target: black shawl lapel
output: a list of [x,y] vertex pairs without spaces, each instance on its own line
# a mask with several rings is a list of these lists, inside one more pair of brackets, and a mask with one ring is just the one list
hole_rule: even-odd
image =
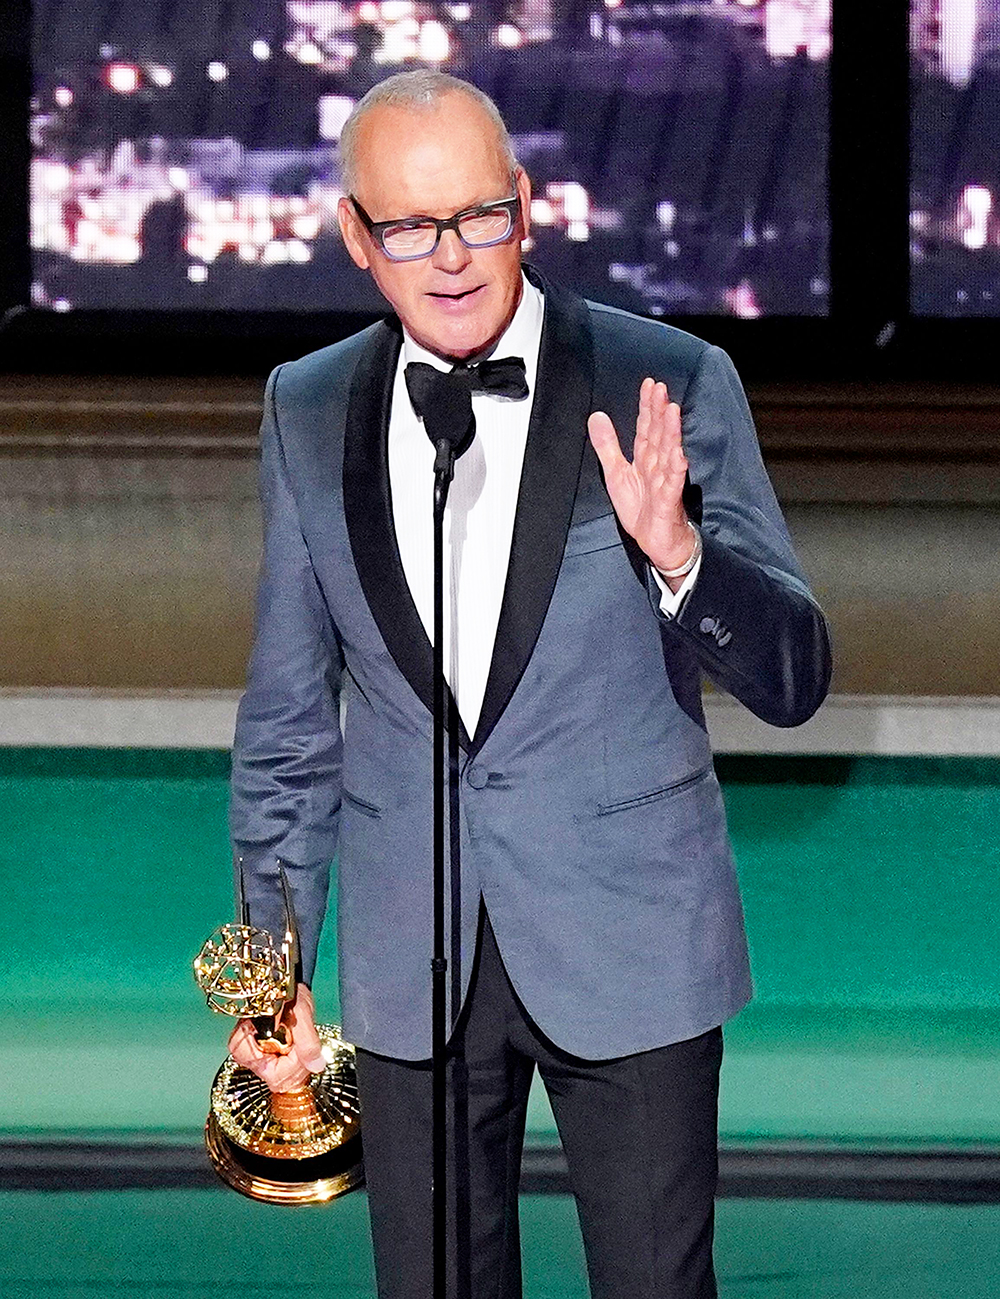
[[582,298],[552,285],[532,270],[529,275],[544,289],[545,308],[535,392],[520,483],[510,559],[498,627],[484,701],[470,752],[478,753],[509,701],[534,649],[555,586],[573,510],[584,447],[588,442],[586,425],[591,406],[594,371],[592,335],[587,305]]
[[[429,711],[433,708],[432,648],[407,584],[399,552],[393,519],[388,464],[388,429],[394,379],[403,334],[395,317],[382,322],[374,331],[356,367],[352,381],[345,430],[343,489],[345,517],[354,561],[365,598],[394,662]],[[470,739],[462,727],[459,738],[466,749]],[[430,493],[426,508],[431,509]]]

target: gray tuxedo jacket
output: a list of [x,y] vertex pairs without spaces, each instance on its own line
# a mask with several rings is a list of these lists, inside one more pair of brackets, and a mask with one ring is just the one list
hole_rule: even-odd
[[[584,1059],[612,1058],[691,1037],[732,1017],[751,996],[743,917],[701,702],[702,673],[772,724],[794,726],[811,716],[829,688],[830,656],[826,624],[802,577],[762,462],[742,389],[726,354],[691,335],[584,300],[544,281],[544,328],[508,575],[485,700],[475,734],[460,736],[460,859],[451,870],[452,908],[462,916],[448,940],[452,1021],[467,989],[482,895],[510,976],[527,1011],[556,1045]],[[401,337],[392,320],[274,371],[267,386],[262,435],[262,496],[266,528],[255,638],[233,751],[231,830],[255,923],[280,925],[279,859],[289,872],[301,934],[304,978],[312,980],[332,858],[337,858],[338,957],[344,1036],[369,1050],[408,1060],[430,1056],[430,960],[432,949],[431,648],[406,584],[394,535],[387,464],[390,397]],[[647,374],[663,380],[682,409],[689,514],[700,522],[705,546],[700,573],[677,618],[665,620],[644,559],[617,524],[585,427],[592,409],[609,412],[629,453],[640,382]]]

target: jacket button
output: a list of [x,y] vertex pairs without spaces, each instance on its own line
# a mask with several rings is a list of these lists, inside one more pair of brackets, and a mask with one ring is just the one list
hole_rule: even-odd
[[468,783],[474,790],[481,790],[485,788],[488,782],[488,774],[484,768],[480,766],[472,766],[469,770],[467,776]]

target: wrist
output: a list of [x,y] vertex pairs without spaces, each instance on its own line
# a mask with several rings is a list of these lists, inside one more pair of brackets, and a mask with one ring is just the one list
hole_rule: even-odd
[[682,578],[692,571],[701,556],[702,544],[700,530],[688,519],[686,526],[689,536],[687,559],[679,557],[685,552],[678,547],[679,554],[665,555],[663,564],[651,560],[659,575],[668,581]]

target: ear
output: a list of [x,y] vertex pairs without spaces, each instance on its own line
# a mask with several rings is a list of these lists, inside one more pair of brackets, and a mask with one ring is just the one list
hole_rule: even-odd
[[523,167],[518,166],[515,172],[516,189],[520,200],[521,240],[528,238],[530,227],[531,201],[531,182]]
[[358,267],[364,270],[369,269],[370,261],[366,245],[366,234],[349,199],[345,196],[340,198],[337,209],[338,224],[346,247],[352,259]]

